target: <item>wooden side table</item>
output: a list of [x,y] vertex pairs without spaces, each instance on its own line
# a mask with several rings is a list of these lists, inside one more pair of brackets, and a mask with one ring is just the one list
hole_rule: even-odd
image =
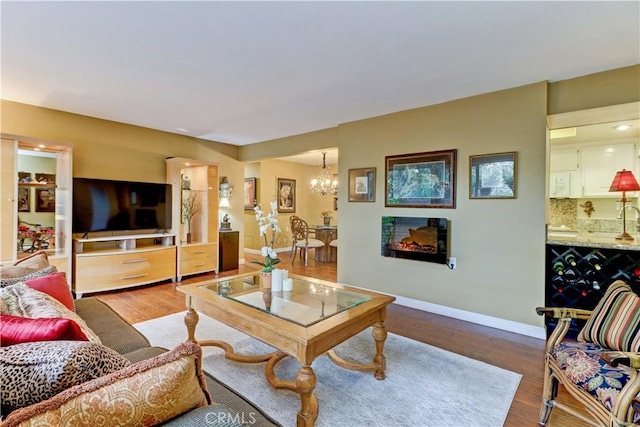
[[219,231],[219,271],[225,271],[238,269],[239,247],[239,231]]

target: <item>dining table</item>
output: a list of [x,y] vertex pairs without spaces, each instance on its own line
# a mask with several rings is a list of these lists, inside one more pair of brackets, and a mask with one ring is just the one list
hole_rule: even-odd
[[330,225],[314,225],[309,228],[314,230],[316,238],[324,243],[324,246],[315,249],[315,261],[325,263],[336,262],[337,258],[337,248],[330,246],[330,242],[338,237],[338,227]]

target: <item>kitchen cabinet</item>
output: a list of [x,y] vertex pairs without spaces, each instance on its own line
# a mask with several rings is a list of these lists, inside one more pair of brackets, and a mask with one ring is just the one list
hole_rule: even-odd
[[550,151],[550,172],[567,171],[574,171],[578,170],[579,164],[579,152],[577,148],[567,148],[563,149],[554,149]]
[[[638,177],[637,158],[635,154],[635,144],[629,143],[623,143],[621,144],[612,144],[583,147],[580,151],[581,163],[582,193],[583,197],[603,196],[610,197],[618,197],[618,193],[610,193],[609,189],[615,175],[619,170],[626,169],[631,171]],[[628,196],[634,196],[631,192]]]

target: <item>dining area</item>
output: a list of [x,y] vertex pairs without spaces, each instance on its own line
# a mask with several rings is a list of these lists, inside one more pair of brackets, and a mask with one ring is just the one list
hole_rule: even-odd
[[304,261],[304,265],[308,267],[309,250],[314,249],[314,262],[325,263],[337,263],[338,235],[338,227],[334,225],[330,225],[330,221],[324,221],[323,224],[311,224],[296,215],[289,217],[292,234],[292,244],[291,253],[292,263],[294,263],[297,255],[299,252],[301,261]]

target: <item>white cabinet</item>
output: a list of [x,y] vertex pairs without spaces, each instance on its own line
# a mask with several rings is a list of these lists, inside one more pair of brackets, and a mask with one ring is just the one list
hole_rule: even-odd
[[578,149],[574,148],[568,148],[563,149],[554,149],[550,151],[550,172],[567,171],[573,171],[578,170],[579,164],[579,153]]
[[[218,270],[218,169],[217,165],[195,160],[182,158],[170,158],[166,160],[167,166],[167,182],[172,185],[172,198],[173,202],[172,221],[172,232],[177,236],[176,243],[178,247],[177,256],[177,279],[181,280],[182,276]],[[186,221],[183,215],[182,206],[190,200],[197,203],[197,210],[191,221]]]
[[626,169],[631,171],[638,177],[637,162],[637,157],[635,154],[635,145],[631,143],[626,143],[622,144],[615,144],[592,146],[581,148],[581,167],[582,189],[582,196],[587,197],[599,196],[614,197],[618,197],[618,193],[610,193],[609,189],[615,175],[619,170]]

